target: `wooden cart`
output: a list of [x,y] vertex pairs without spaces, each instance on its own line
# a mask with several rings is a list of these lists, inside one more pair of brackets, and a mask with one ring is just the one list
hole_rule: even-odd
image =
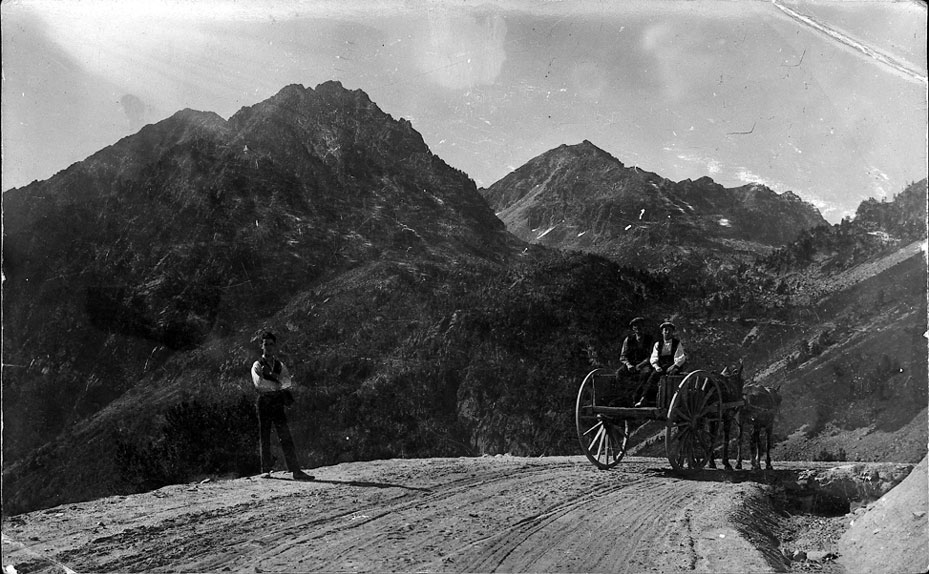
[[609,469],[617,465],[625,455],[631,432],[649,421],[661,421],[665,423],[665,446],[668,459],[674,470],[697,469],[705,467],[716,446],[716,438],[726,411],[740,407],[744,401],[724,402],[720,383],[713,374],[700,370],[683,375],[666,375],[660,380],[656,406],[632,407],[636,392],[634,380],[617,376],[615,372],[604,369],[594,369],[584,379],[578,391],[575,414],[578,439],[587,458],[600,469]]

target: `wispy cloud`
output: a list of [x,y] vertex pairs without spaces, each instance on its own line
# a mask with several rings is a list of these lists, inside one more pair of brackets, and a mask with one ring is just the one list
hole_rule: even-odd
[[[700,167],[705,170],[706,174],[713,176],[717,176],[724,171],[724,165],[717,159],[697,154],[689,153],[678,153],[677,158]],[[667,151],[674,151],[670,148],[663,148]]]
[[854,215],[854,210],[844,209],[834,202],[825,200],[813,193],[806,192],[802,194],[802,199],[816,207],[825,218],[836,221],[846,216]]
[[764,185],[773,189],[776,185],[776,184],[746,169],[741,169],[736,174],[736,178],[740,181],[746,184],[757,183]]

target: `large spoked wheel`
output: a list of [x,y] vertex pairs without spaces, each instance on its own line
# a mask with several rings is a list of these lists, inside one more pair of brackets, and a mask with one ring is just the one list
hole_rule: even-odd
[[669,461],[676,471],[682,471],[686,467],[695,470],[705,467],[715,448],[715,438],[722,421],[722,396],[717,382],[709,377],[705,371],[694,371],[686,376],[675,393],[669,406],[666,428],[666,450]]
[[576,406],[576,425],[578,438],[582,449],[589,460],[600,469],[610,469],[617,465],[625,455],[630,428],[629,420],[613,415],[597,412],[597,407],[608,406],[597,402],[599,398],[602,402],[606,397],[597,395],[597,377],[609,377],[604,369],[596,369],[586,376],[579,389]]

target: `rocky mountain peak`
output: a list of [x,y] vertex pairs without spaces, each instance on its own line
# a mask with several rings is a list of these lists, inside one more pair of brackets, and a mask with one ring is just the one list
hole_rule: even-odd
[[557,150],[564,150],[576,156],[582,156],[586,154],[591,154],[602,155],[613,159],[617,161],[612,155],[595,145],[590,140],[584,139],[583,141],[577,144],[563,144],[554,150],[550,150],[553,152]]
[[345,170],[345,160],[349,160],[364,148],[378,157],[372,161],[383,169],[390,169],[384,164],[414,155],[433,156],[422,137],[408,121],[395,119],[381,110],[363,90],[346,90],[339,81],[330,81],[318,85],[315,90],[298,85],[287,86],[270,98],[253,106],[243,108],[229,119],[239,138],[253,149],[262,149],[277,161],[292,163],[297,171],[307,167],[304,161],[307,155],[315,157],[336,170]]
[[365,92],[359,89],[351,90],[347,89],[338,81],[327,81],[317,85],[315,89],[298,84],[291,84],[286,86],[269,98],[253,107],[272,107],[277,106],[285,109],[294,107],[318,105],[322,104],[340,106],[351,104],[363,108],[376,107]]
[[114,147],[126,146],[124,153],[129,153],[134,155],[151,156],[160,153],[157,149],[144,147],[163,145],[177,145],[200,138],[227,138],[230,132],[228,122],[216,113],[209,111],[200,111],[186,108],[157,123],[144,126],[137,134],[123,138]]
[[612,163],[624,168],[623,163],[607,152],[586,139],[576,145],[564,144],[554,149],[544,153],[537,158],[551,162],[555,162],[566,159],[579,159],[591,161],[600,161]]
[[336,80],[330,80],[316,85],[315,92],[321,97],[331,99],[353,100],[370,103],[374,104],[363,90],[359,89],[350,90],[344,87],[340,81]]
[[201,111],[188,108],[184,108],[171,115],[166,121],[170,122],[185,123],[195,125],[211,126],[216,125],[225,125],[226,121],[216,113],[211,111]]
[[623,163],[588,140],[573,145],[563,144],[530,160],[488,188],[480,191],[483,196],[505,221],[508,215],[503,212],[530,194],[540,200],[545,196],[560,197],[568,193],[578,201],[585,197],[598,195],[601,191],[597,186],[586,185],[590,181],[607,179],[621,181],[634,176],[633,170],[626,168]]
[[794,239],[801,231],[826,222],[813,206],[793,198],[782,198],[761,183],[728,189],[706,176],[676,183],[635,166],[627,167],[618,159],[586,140],[578,145],[562,145],[538,156],[481,192],[513,234],[525,240],[565,249],[576,249],[606,255],[627,264],[666,268],[699,260],[705,255],[730,260],[747,260]]
[[705,187],[723,187],[717,183],[711,178],[708,176],[703,176],[693,181],[694,185]]

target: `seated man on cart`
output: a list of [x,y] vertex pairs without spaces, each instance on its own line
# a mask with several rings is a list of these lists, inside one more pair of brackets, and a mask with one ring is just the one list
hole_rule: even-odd
[[629,378],[635,381],[635,388],[641,386],[646,380],[652,370],[650,363],[650,357],[654,343],[653,337],[644,332],[645,319],[641,317],[634,317],[629,324],[632,333],[625,338],[622,345],[620,360],[623,366],[617,371],[617,378]]
[[654,370],[649,376],[638,400],[634,406],[637,407],[654,404],[658,393],[658,383],[662,377],[680,372],[687,358],[684,348],[679,339],[673,336],[676,327],[672,322],[667,321],[659,325],[662,339],[654,344],[650,358],[650,363]]

